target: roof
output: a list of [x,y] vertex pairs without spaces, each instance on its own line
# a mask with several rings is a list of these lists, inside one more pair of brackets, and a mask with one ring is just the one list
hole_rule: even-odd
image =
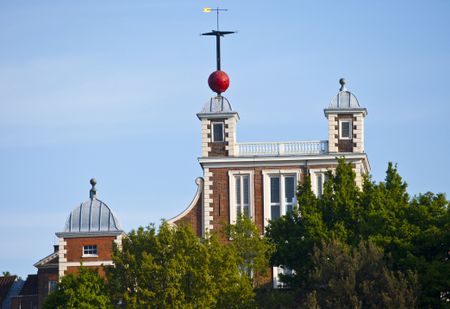
[[66,221],[64,232],[70,233],[77,232],[97,232],[122,231],[120,226],[118,220],[107,205],[97,198],[93,197],[73,209]]
[[34,275],[28,275],[26,280],[21,290],[19,295],[37,295],[38,293],[38,278],[37,274],[32,274]]
[[80,233],[87,234],[106,233],[121,234],[123,231],[120,226],[117,218],[109,207],[103,202],[96,197],[96,179],[91,179],[92,188],[90,191],[90,198],[73,209],[66,221],[64,231],[61,233],[56,233],[57,237],[62,234],[69,235],[76,235]]
[[355,95],[349,91],[345,90],[339,92],[337,95],[333,97],[329,105],[329,108],[336,109],[347,109],[360,108],[359,102],[358,101]]
[[17,277],[18,276],[0,276],[0,307],[3,301],[6,297],[10,289],[14,283]]
[[367,109],[360,106],[359,102],[355,95],[346,89],[345,84],[346,86],[346,81],[343,77],[338,81],[341,85],[339,92],[333,97],[329,105],[325,110],[325,113],[330,112],[345,113],[362,112],[367,115]]
[[56,265],[56,266],[58,265],[58,261],[59,255],[57,251],[56,251],[40,260],[33,265],[38,268],[45,267],[50,267]]
[[218,95],[218,96],[210,98],[204,105],[201,111],[196,115],[200,118],[205,117],[211,118],[212,117],[218,117],[227,116],[227,117],[231,114],[237,115],[237,112],[233,111],[233,110],[230,103],[227,98],[224,97],[220,95]]

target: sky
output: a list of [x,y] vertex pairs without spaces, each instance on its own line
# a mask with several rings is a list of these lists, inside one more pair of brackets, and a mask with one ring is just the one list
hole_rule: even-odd
[[37,271],[33,264],[52,252],[52,245],[57,243],[55,233],[63,230],[66,219],[73,208],[88,198],[91,177],[97,178],[98,197],[111,207],[125,231],[173,217],[186,208],[196,193],[195,177],[202,176],[197,159],[200,155],[200,122],[195,115],[213,94],[207,85],[207,78],[215,69],[215,46],[213,38],[199,35],[215,28],[215,15],[201,12],[203,7],[220,7],[229,9],[221,15],[220,29],[238,31],[222,40],[222,69],[230,75],[231,85],[225,95],[240,115],[237,131],[237,142],[327,140],[327,123],[322,111],[339,89],[338,79],[345,76],[348,88],[368,110],[365,125],[365,146],[370,162],[374,182],[383,180],[388,161],[396,163],[411,195],[428,192],[449,192],[450,117],[450,2],[446,0],[371,0],[260,1],[216,0],[95,0],[59,1],[2,0],[0,4],[0,195],[0,272],[7,271],[24,277]]

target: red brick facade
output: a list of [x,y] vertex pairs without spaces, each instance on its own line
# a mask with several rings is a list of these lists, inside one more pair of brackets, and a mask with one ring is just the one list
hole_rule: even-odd
[[179,225],[184,225],[191,226],[193,230],[197,235],[201,236],[202,234],[202,224],[201,220],[202,216],[202,199],[200,198],[192,209],[184,216],[178,220],[174,220],[174,224]]
[[[100,261],[111,260],[111,255],[113,243],[115,239],[115,236],[103,236],[99,237],[88,237],[64,238],[67,243],[66,248],[67,252],[66,254],[67,262],[77,262]],[[96,245],[97,247],[98,255],[95,257],[83,257],[83,247],[88,245]]]

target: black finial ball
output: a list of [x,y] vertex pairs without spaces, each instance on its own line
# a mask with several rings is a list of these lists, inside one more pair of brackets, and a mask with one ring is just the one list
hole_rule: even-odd
[[343,86],[347,83],[346,82],[345,78],[341,78],[339,81],[340,85]]
[[94,178],[93,177],[90,181],[90,184],[93,186],[95,186],[97,183],[96,179]]

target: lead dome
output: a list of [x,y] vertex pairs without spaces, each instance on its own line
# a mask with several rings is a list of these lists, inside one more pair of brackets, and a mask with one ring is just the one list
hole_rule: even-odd
[[346,86],[346,81],[343,77],[339,81],[340,85],[341,85],[339,93],[335,96],[332,99],[330,103],[328,108],[331,109],[351,109],[360,108],[360,105],[355,95],[346,89],[345,84]]
[[221,96],[218,96],[210,98],[207,103],[205,103],[200,113],[201,114],[212,114],[231,113],[234,111],[233,110],[230,103],[225,97]]
[[113,213],[109,206],[97,198],[95,184],[96,186],[96,180],[92,178],[90,182],[92,186],[90,193],[90,198],[73,209],[67,218],[64,230],[64,233],[74,233],[117,232],[122,232],[118,219]]

